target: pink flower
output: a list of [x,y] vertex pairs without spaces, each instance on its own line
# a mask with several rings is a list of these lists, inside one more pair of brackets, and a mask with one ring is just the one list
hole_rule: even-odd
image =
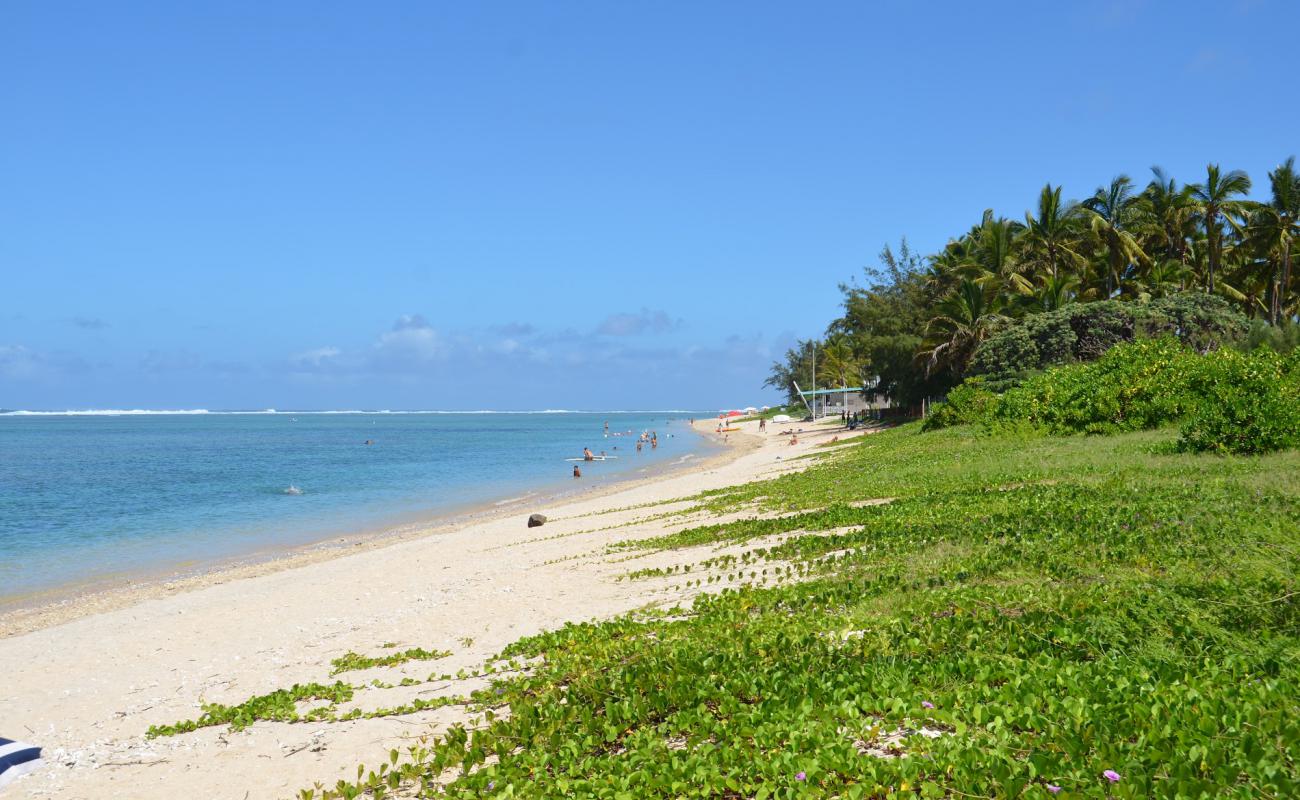
[[923,701],[921,705],[926,709],[933,709],[935,708],[934,704],[928,701]]
[[799,771],[801,772],[796,773],[795,777],[796,781],[801,781],[801,782],[806,780],[806,773],[803,771]]
[[1113,770],[1107,769],[1102,774],[1106,779],[1112,783],[1120,781],[1122,776]]
[[1062,786],[1052,784],[1048,783],[1050,784],[1046,784],[1046,788],[1050,793],[1054,794],[1058,794],[1062,790]]

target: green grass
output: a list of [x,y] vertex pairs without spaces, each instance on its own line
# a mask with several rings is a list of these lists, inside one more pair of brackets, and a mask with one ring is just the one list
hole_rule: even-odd
[[[643,574],[692,583],[717,560],[712,548],[779,534],[784,536],[724,563],[736,588],[698,598],[690,607],[566,627],[514,643],[500,658],[533,661],[530,671],[501,675],[470,699],[482,716],[348,783],[302,796],[382,796],[401,784],[447,797],[1050,797],[1048,785],[1062,787],[1061,797],[1290,797],[1300,795],[1300,640],[1297,568],[1300,564],[1300,453],[1289,451],[1256,458],[1174,454],[1168,430],[1083,438],[987,434],[960,427],[924,434],[913,424],[832,451],[807,471],[701,496],[709,508],[789,512],[788,516],[699,526],[621,549],[684,548],[698,569]],[[853,502],[892,497],[888,504],[854,508]],[[494,716],[488,705],[509,707],[509,716]]]

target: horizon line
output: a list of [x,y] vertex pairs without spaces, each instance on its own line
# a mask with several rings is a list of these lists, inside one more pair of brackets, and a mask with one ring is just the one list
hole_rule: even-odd
[[76,409],[54,410],[30,409],[0,409],[0,416],[18,417],[37,416],[150,416],[157,415],[180,416],[229,415],[368,415],[386,414],[395,415],[437,414],[441,415],[542,414],[665,414],[713,413],[702,409],[618,409],[614,410],[564,409],[514,410],[481,409],[471,410],[441,409],[274,409],[112,409]]

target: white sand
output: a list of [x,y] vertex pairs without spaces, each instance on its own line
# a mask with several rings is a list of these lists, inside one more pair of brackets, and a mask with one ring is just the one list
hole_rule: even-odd
[[[451,650],[451,658],[340,676],[353,683],[473,669],[520,636],[684,597],[674,580],[615,581],[631,569],[698,559],[700,553],[669,553],[627,562],[601,554],[608,542],[662,534],[688,525],[685,519],[647,520],[667,509],[612,510],[677,498],[798,468],[787,460],[835,434],[819,431],[789,446],[776,425],[766,437],[731,434],[731,452],[657,479],[537,509],[552,518],[543,528],[526,529],[526,512],[369,544],[352,552],[320,551],[275,563],[219,572],[188,581],[139,587],[37,613],[0,617],[0,658],[0,734],[44,746],[47,768],[9,787],[3,797],[112,798],[286,798],[315,783],[354,777],[357,764],[378,765],[392,748],[401,748],[461,717],[459,706],[404,716],[335,723],[259,723],[240,733],[213,726],[190,734],[146,740],[147,727],[198,717],[201,702],[233,703],[298,682],[331,682],[329,661],[348,651],[380,656],[383,644]],[[473,687],[426,683],[414,687],[358,692],[357,703],[371,709]]]

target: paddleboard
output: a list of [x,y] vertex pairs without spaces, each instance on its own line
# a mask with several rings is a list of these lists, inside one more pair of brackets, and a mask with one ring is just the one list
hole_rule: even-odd
[[618,456],[596,456],[591,459],[580,458],[566,458],[565,461],[572,462],[600,461],[616,459]]

